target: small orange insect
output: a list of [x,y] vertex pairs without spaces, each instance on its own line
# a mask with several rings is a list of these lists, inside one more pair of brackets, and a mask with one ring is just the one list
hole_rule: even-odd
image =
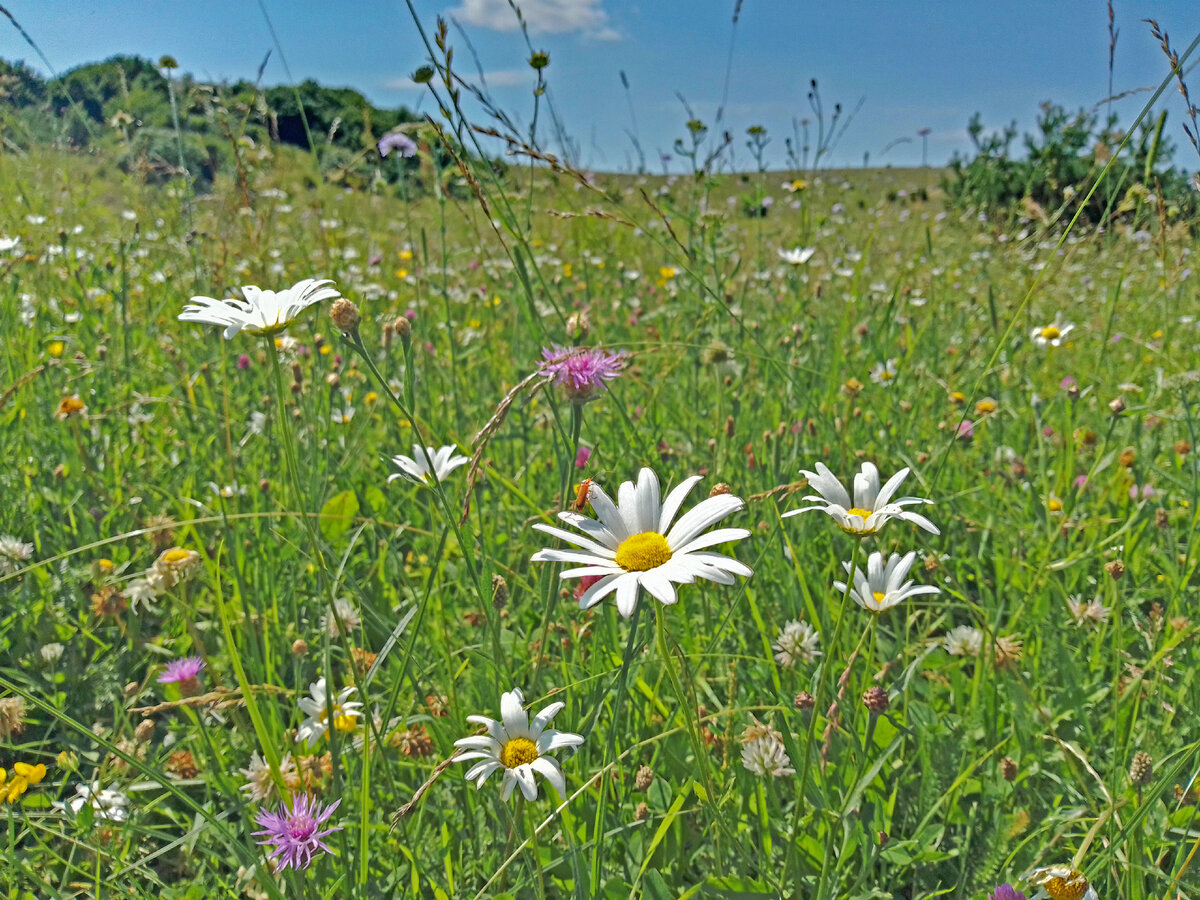
[[575,498],[570,507],[577,512],[582,512],[587,506],[589,502],[590,490],[592,479],[586,478],[577,486]]

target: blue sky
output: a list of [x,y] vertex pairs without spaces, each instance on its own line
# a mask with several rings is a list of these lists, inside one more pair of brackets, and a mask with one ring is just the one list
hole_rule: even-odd
[[[619,72],[627,73],[640,141],[652,163],[685,133],[686,114],[676,94],[682,94],[700,118],[712,125],[721,100],[732,37],[733,62],[723,123],[734,135],[737,163],[750,167],[745,128],[762,124],[772,138],[766,156],[773,167],[781,167],[794,119],[811,116],[806,97],[810,78],[818,78],[827,107],[865,102],[831,158],[834,165],[861,165],[865,151],[873,164],[914,165],[921,162],[920,128],[929,128],[929,161],[936,165],[969,148],[964,126],[976,110],[994,128],[1013,120],[1031,127],[1040,103],[1050,99],[1071,108],[1094,105],[1107,95],[1107,14],[1104,0],[1013,0],[986,4],[961,0],[842,0],[817,4],[798,0],[745,0],[736,31],[731,24],[734,0],[527,0],[521,3],[535,46],[550,51],[549,81],[552,100],[579,148],[581,162],[599,169],[625,169],[633,158],[631,116]],[[118,53],[176,57],[184,71],[211,80],[252,79],[268,50],[273,51],[263,81],[286,84],[283,65],[258,2],[249,0],[6,0],[5,4],[59,71]],[[433,108],[407,77],[426,56],[403,0],[263,0],[294,78],[357,88],[378,105]],[[478,53],[496,100],[518,121],[529,120],[534,76],[507,0],[414,0],[418,16],[430,32],[439,13],[459,21]],[[1142,18],[1156,17],[1181,52],[1200,29],[1200,4],[1193,0],[1114,0],[1119,39],[1115,53],[1115,92],[1154,86],[1168,72],[1166,63]],[[1193,170],[1200,162],[1180,131],[1183,102],[1174,91],[1164,95],[1177,162]],[[46,69],[16,31],[0,18],[0,55]],[[474,65],[460,35],[451,30],[459,71],[474,74]],[[1114,106],[1128,123],[1149,95],[1143,92]]]

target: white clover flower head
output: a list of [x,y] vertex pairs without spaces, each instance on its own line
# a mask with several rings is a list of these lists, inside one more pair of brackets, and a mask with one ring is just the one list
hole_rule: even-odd
[[977,657],[981,654],[983,644],[983,634],[977,627],[962,625],[956,627],[946,634],[943,641],[944,650],[951,655]]
[[794,620],[788,622],[781,630],[773,646],[776,661],[784,668],[792,668],[799,662],[812,663],[822,652],[817,649],[820,637],[812,625],[804,621]]
[[[269,799],[276,794],[276,788],[269,765],[263,756],[254,750],[248,767],[237,770],[247,781],[240,788],[251,801],[262,802]],[[295,763],[290,753],[285,753],[279,762],[279,769],[285,785],[294,790],[299,787],[301,779]]]
[[361,617],[351,602],[344,598],[337,598],[333,604],[333,610],[322,615],[321,624],[322,630],[326,631],[330,637],[337,637],[351,633],[361,624]]
[[[851,564],[844,561],[843,566],[851,578],[850,596],[858,605],[871,612],[880,613],[897,605],[910,597],[940,592],[938,588],[930,585],[916,585],[910,580],[905,580],[916,557],[915,551],[902,556],[894,553],[885,562],[882,553],[875,551],[868,557],[866,575],[859,569],[851,570]],[[839,593],[847,591],[846,582],[834,582],[833,586]]]
[[470,457],[456,455],[457,448],[453,445],[446,445],[439,448],[423,447],[415,443],[412,457],[401,455],[393,457],[392,461],[401,471],[389,476],[388,483],[400,478],[427,485],[430,483],[429,476],[431,472],[435,474],[438,482],[444,481],[455,469],[470,462]]
[[797,266],[807,263],[816,252],[816,247],[802,247],[798,246],[791,249],[784,249],[782,248],[777,251],[778,255],[782,261],[790,265]]
[[727,585],[735,583],[735,575],[749,577],[753,571],[738,560],[707,550],[714,545],[747,537],[751,532],[741,528],[706,529],[745,506],[741,499],[727,492],[710,496],[674,521],[687,495],[700,480],[700,476],[688,477],[661,500],[659,481],[652,469],[642,468],[636,484],[626,481],[619,487],[617,504],[594,482],[589,486],[588,499],[598,518],[593,519],[569,510],[558,513],[560,519],[583,533],[584,537],[540,522],[532,527],[581,548],[576,550],[545,549],[533,554],[531,561],[576,563],[580,566],[560,572],[560,578],[599,577],[579,596],[580,609],[590,608],[615,591],[618,610],[624,618],[631,616],[637,605],[640,587],[666,606],[678,601],[674,584],[689,584],[700,578]]
[[1077,627],[1086,625],[1097,626],[1108,621],[1112,609],[1100,602],[1098,598],[1085,602],[1077,595],[1067,597],[1068,608]]
[[1075,327],[1073,323],[1063,321],[1060,314],[1056,314],[1054,321],[1047,325],[1035,328],[1031,332],[1031,338],[1038,347],[1060,347],[1066,337]]
[[241,287],[242,299],[218,299],[202,296],[194,296],[177,318],[181,321],[224,327],[223,335],[227,340],[242,331],[254,334],[270,334],[286,327],[305,309],[318,302],[339,296],[338,289],[325,286],[333,283],[329,279],[309,279],[298,282],[290,288],[279,291],[265,290],[251,284]]
[[879,474],[874,464],[866,461],[854,479],[854,500],[824,463],[817,462],[815,472],[800,470],[818,495],[804,498],[813,505],[783,513],[784,518],[813,510],[820,510],[831,516],[843,531],[859,536],[874,535],[892,518],[910,522],[933,534],[940,534],[939,529],[925,517],[903,508],[915,504],[932,504],[931,500],[912,497],[904,497],[893,500],[894,495],[910,470],[905,468],[896,473],[881,488]]
[[300,726],[295,739],[297,743],[304,741],[312,743],[328,735],[328,723],[331,706],[333,727],[339,731],[350,733],[355,731],[357,726],[356,719],[362,715],[362,703],[348,699],[356,693],[356,688],[352,686],[345,687],[334,697],[330,698],[325,678],[321,677],[309,686],[311,696],[298,699],[298,705],[307,717]]
[[791,766],[790,759],[782,742],[777,736],[767,734],[744,743],[741,756],[744,769],[759,777],[781,777],[795,774],[795,770]]
[[524,696],[518,687],[501,695],[501,721],[474,714],[467,717],[468,721],[486,727],[487,733],[458,739],[454,745],[461,751],[454,757],[455,761],[479,760],[466,773],[465,778],[476,781],[477,789],[495,772],[503,770],[504,776],[501,788],[501,799],[506,802],[517,785],[527,801],[536,800],[538,795],[535,773],[543,775],[562,799],[566,797],[566,784],[560,762],[551,755],[560,749],[579,746],[584,740],[582,735],[554,730],[547,727],[553,719],[566,705],[561,701],[550,704],[531,720],[523,707]]
[[109,820],[116,822],[124,822],[128,817],[128,797],[118,789],[101,789],[98,781],[94,781],[89,785],[81,784],[76,786],[76,796],[64,801],[52,801],[52,805],[65,813],[69,808],[71,815],[77,815],[86,805],[93,809],[95,818]]
[[19,568],[21,564],[31,558],[34,549],[33,544],[24,542],[10,535],[1,535],[0,540],[0,575],[15,571]]

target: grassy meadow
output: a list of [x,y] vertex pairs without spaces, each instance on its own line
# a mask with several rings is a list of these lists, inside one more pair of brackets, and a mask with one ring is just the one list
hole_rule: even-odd
[[[305,153],[243,141],[235,174],[195,196],[182,180],[150,185],[97,156],[50,152],[1,155],[0,446],[0,799],[4,804],[0,880],[6,897],[630,897],[981,898],[1005,883],[1030,896],[1084,897],[1082,883],[1039,867],[1074,867],[1100,898],[1200,898],[1200,742],[1197,638],[1199,323],[1194,235],[1148,198],[1100,232],[1037,215],[997,221],[947,205],[933,170],[640,177],[554,171],[543,162],[432,171],[425,126],[419,168],[395,184],[332,184]],[[643,584],[628,618],[611,595],[582,611],[569,564],[530,557],[569,544],[533,527],[602,516],[598,486],[629,512],[643,467],[668,489],[702,475],[677,513],[728,496],[714,547],[754,572],[676,584],[669,606]],[[519,688],[530,715],[561,702],[553,727],[583,739],[553,750],[501,737],[500,768],[554,756],[566,783],[562,798],[541,771],[531,801],[499,771],[477,789],[454,741],[477,735]],[[234,297],[245,284],[280,291],[308,278],[330,279],[361,317],[334,322],[323,299],[275,334],[235,334],[176,318],[193,296]],[[872,535],[853,535],[807,501],[818,462],[848,487],[865,462],[907,477],[899,489],[939,533],[896,518]],[[912,553],[911,581],[938,589],[875,611],[835,584],[875,553]],[[261,819],[299,798],[331,810],[322,847],[275,872]],[[581,393],[554,376],[574,346],[609,350],[616,377]],[[418,443],[477,459],[425,482],[389,478]],[[616,564],[644,573],[661,546],[621,544]],[[183,657],[204,662],[176,680],[159,681]]]

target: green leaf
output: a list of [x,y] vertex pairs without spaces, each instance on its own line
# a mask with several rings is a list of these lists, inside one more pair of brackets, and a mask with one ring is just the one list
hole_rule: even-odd
[[322,508],[320,515],[320,531],[326,540],[332,541],[346,532],[350,527],[354,517],[359,511],[359,503],[356,495],[351,489],[340,493],[329,499]]

